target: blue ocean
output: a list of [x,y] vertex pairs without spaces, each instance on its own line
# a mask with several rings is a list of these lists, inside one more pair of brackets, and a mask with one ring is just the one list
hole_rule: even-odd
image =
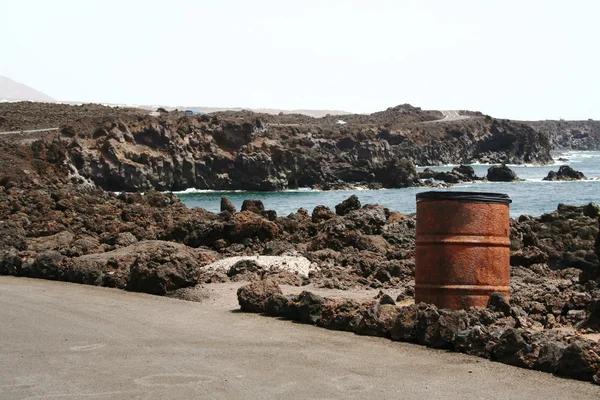
[[[582,205],[592,202],[600,204],[600,151],[590,152],[577,151],[564,153],[555,156],[568,161],[558,161],[552,166],[510,166],[523,181],[506,183],[502,182],[482,182],[459,184],[447,189],[412,188],[398,189],[322,191],[303,189],[280,192],[256,192],[202,191],[191,190],[176,193],[188,207],[200,207],[213,212],[219,212],[221,195],[229,197],[239,210],[244,199],[258,199],[263,201],[266,209],[273,209],[280,215],[287,215],[303,207],[311,211],[316,205],[324,205],[332,208],[353,194],[357,195],[363,204],[378,203],[394,211],[413,214],[416,210],[415,195],[420,192],[434,190],[471,191],[505,193],[512,197],[511,215],[516,217],[525,214],[537,216],[555,210],[559,203]],[[565,164],[584,173],[588,180],[571,182],[565,181],[548,182],[541,180],[552,170],[558,170],[559,166]],[[478,176],[485,176],[490,165],[471,165]],[[450,171],[454,166],[428,167],[438,171]]]

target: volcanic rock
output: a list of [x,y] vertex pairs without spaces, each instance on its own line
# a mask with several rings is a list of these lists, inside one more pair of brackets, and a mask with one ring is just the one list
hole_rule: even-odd
[[[248,199],[243,202],[242,206],[241,211],[248,211],[252,212],[256,214],[260,214],[264,212],[265,210],[264,205],[261,200],[250,200]],[[235,208],[234,207],[234,212],[231,214],[235,213]]]
[[575,170],[571,167],[567,165],[562,165],[564,166],[560,166],[558,172],[554,171],[550,171],[547,176],[542,180],[547,181],[555,181],[560,180],[564,181],[581,180],[587,179],[584,174],[580,172]]
[[341,203],[335,206],[337,216],[338,215],[343,216],[347,214],[351,211],[361,209],[361,203],[356,195],[352,195]]
[[502,165],[496,165],[492,166],[488,169],[487,176],[487,181],[498,182],[507,182],[518,181],[519,179],[514,171],[513,171],[508,167],[504,164]]
[[242,311],[251,312],[263,312],[265,308],[265,303],[268,299],[270,297],[274,295],[282,295],[282,291],[276,283],[268,279],[259,281],[253,282],[245,286],[240,287],[237,292],[238,301]]
[[237,212],[236,208],[232,201],[227,197],[223,196],[222,198],[221,196],[220,210],[223,211],[221,212],[226,211],[233,215]]

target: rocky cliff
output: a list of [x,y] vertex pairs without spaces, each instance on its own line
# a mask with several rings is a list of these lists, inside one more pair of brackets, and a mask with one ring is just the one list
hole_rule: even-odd
[[[272,115],[247,112],[227,112],[190,117],[174,112],[155,117],[129,109],[115,109],[99,106],[30,105],[20,102],[17,113],[8,105],[0,115],[2,125],[13,127],[24,123],[38,127],[36,112],[42,115],[44,121],[65,121],[58,136],[47,135],[31,145],[35,159],[50,159],[61,170],[54,173],[80,177],[110,191],[177,191],[189,188],[208,189],[273,191],[301,187],[342,187],[348,184],[361,184],[374,187],[406,187],[418,184],[414,165],[432,165],[481,162],[498,163],[551,163],[549,142],[546,137],[524,124],[474,115],[465,120],[441,121],[441,113],[403,105],[369,115],[351,115],[314,118],[302,115]],[[36,107],[29,113],[28,107]]]
[[532,127],[535,131],[547,136],[553,150],[600,150],[600,121],[595,120],[577,121],[552,121],[548,120],[546,121],[539,121],[527,122],[526,124]]

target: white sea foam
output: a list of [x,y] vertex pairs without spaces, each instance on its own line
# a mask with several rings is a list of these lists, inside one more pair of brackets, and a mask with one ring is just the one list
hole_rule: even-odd
[[530,182],[554,183],[566,183],[583,182],[598,181],[598,178],[592,178],[577,180],[555,180],[553,181],[545,180],[542,178],[536,178],[534,179],[525,179],[525,181]]
[[183,194],[205,193],[216,193],[243,192],[247,192],[244,190],[221,190],[203,189],[189,188],[182,191],[178,191],[168,192],[169,193],[173,193],[178,195]]

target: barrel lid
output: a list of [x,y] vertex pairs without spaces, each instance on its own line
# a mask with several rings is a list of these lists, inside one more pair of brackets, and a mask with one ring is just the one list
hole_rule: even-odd
[[447,191],[431,191],[427,192],[416,193],[416,198],[417,202],[441,200],[445,200],[465,202],[482,203],[509,204],[512,201],[508,195],[499,193],[483,192],[469,192]]

